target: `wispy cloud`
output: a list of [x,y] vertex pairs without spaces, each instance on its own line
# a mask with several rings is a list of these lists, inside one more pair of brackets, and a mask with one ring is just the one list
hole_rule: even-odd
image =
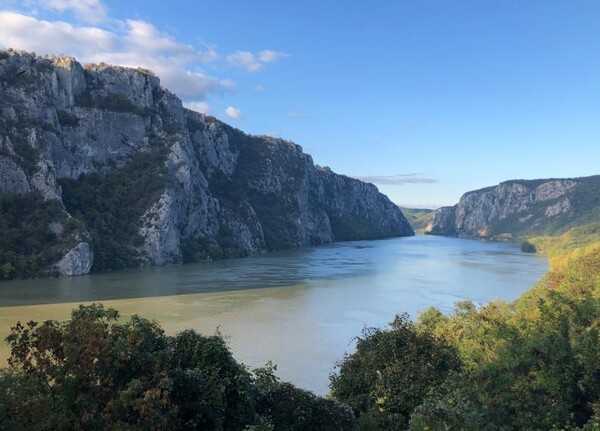
[[287,54],[272,50],[264,50],[257,53],[255,53],[248,51],[237,51],[227,56],[227,60],[231,65],[243,68],[250,72],[255,72],[261,70],[267,63],[271,63],[279,60],[287,56]]
[[170,36],[161,32],[148,22],[136,20],[129,20],[122,22],[119,30],[107,30],[96,26],[75,25],[62,21],[48,21],[14,12],[0,11],[0,45],[35,52],[39,54],[65,54],[74,56],[83,62],[102,62],[131,67],[143,67],[151,70],[157,74],[165,86],[183,98],[202,100],[210,93],[222,93],[231,89],[234,85],[232,81],[211,76],[203,72],[200,67],[213,59],[214,55],[210,50],[199,50],[189,45],[181,43]]
[[382,185],[394,185],[417,184],[430,184],[437,183],[438,180],[424,175],[419,173],[412,173],[408,174],[401,174],[386,176],[361,176],[356,178],[362,181]]
[[184,102],[184,106],[189,109],[198,112],[198,113],[207,114],[210,112],[210,107],[208,103],[204,101],[192,101],[190,102]]
[[[142,67],[153,71],[161,80],[162,84],[199,111],[208,109],[205,100],[208,95],[229,93],[235,86],[234,81],[212,75],[236,59],[246,70],[253,71],[278,60],[286,54],[267,49],[252,54],[248,57],[244,54],[238,57],[239,51],[228,56],[217,52],[213,47],[198,47],[185,43],[162,31],[149,22],[136,19],[121,20],[108,17],[108,10],[101,0],[23,0],[19,2],[0,0],[0,48],[12,48],[35,52],[42,55],[53,54],[74,56],[83,63],[95,63],[102,62],[129,67]],[[39,17],[39,10],[70,14],[70,20],[47,20]],[[2,10],[2,5],[13,6],[13,10]],[[205,71],[210,63],[213,71],[210,75]]]
[[230,106],[226,108],[225,112],[227,116],[233,119],[239,119],[241,115],[241,111],[237,108],[232,106]]
[[70,11],[74,13],[76,17],[86,22],[95,23],[102,21],[106,18],[107,14],[106,8],[100,0],[40,0],[35,3],[41,7],[47,9],[62,13],[63,12]]

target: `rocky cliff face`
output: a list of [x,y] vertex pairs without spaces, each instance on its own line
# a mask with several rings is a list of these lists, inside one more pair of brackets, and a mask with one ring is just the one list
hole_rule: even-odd
[[159,80],[151,72],[110,66],[104,64],[83,66],[71,58],[41,58],[34,55],[10,50],[0,52],[0,193],[4,196],[33,196],[41,202],[56,201],[60,207],[50,239],[53,255],[44,258],[48,268],[63,274],[71,275],[87,273],[101,261],[100,269],[146,264],[156,265],[217,257],[244,256],[267,250],[321,244],[339,240],[370,239],[414,234],[399,209],[373,186],[317,166],[299,145],[279,139],[248,135],[217,120],[185,109],[178,98],[160,86]]
[[466,193],[455,206],[439,208],[434,214],[433,219],[425,231],[431,234],[498,239],[511,239],[525,235],[547,233],[557,233],[576,225],[590,222],[600,217],[600,176],[582,178],[521,181],[507,181],[496,186]]

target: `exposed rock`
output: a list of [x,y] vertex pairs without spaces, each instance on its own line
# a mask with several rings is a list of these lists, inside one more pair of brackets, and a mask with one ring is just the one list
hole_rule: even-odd
[[30,192],[29,182],[25,173],[18,165],[15,161],[9,158],[0,156],[0,193],[12,193],[21,194]]
[[545,212],[545,216],[549,218],[571,211],[571,205],[569,199],[565,197],[565,199],[558,202],[546,208]]
[[600,176],[573,179],[525,180],[507,181],[496,186],[466,193],[454,207],[444,207],[436,211],[431,224],[427,229],[427,233],[442,235],[500,239],[512,239],[517,236],[546,233],[560,232],[578,223],[592,220],[600,215]]
[[88,243],[86,242],[79,242],[73,249],[69,250],[65,256],[55,265],[55,269],[60,275],[69,276],[75,276],[89,273],[91,269],[93,261],[93,253]]
[[[128,250],[135,248],[137,263],[159,265],[183,261],[255,254],[266,250],[322,244],[338,240],[370,239],[414,234],[411,228],[399,209],[375,187],[316,166],[300,146],[281,139],[248,135],[213,118],[183,108],[180,100],[160,85],[158,78],[146,70],[110,66],[105,64],[82,66],[70,57],[42,58],[31,54],[7,50],[0,57],[0,191],[12,193],[40,192],[44,199],[71,202],[60,187],[66,180],[78,182],[95,174],[108,179],[119,169],[145,169],[134,161],[142,154],[158,154],[155,162],[165,166],[160,191],[145,192],[141,184],[139,200],[130,204],[145,205],[136,223],[141,242],[132,237]],[[56,265],[63,274],[77,274],[89,271],[93,254],[88,243],[83,240]],[[83,218],[71,237],[88,238]],[[98,211],[111,211],[101,202],[112,196],[97,196]],[[106,213],[104,218],[109,224],[115,215]],[[103,244],[92,237],[90,244]]]
[[430,224],[425,228],[426,233],[441,235],[456,235],[456,217],[455,219],[456,207],[442,207],[434,212],[432,220]]

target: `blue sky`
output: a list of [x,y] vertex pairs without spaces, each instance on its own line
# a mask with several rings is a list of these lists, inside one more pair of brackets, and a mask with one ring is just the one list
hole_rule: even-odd
[[415,206],[435,206],[454,203],[463,192],[513,178],[532,178],[582,176],[600,173],[600,1],[473,1],[371,1],[367,2],[317,1],[170,1],[50,0],[0,1],[0,45],[76,55],[84,61],[105,61],[154,67],[162,80],[191,106],[204,110],[248,132],[281,136],[302,145],[318,163],[350,176],[372,178],[396,203]]

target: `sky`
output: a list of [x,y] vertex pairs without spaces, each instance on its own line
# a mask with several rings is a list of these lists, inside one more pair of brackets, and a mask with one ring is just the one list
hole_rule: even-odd
[[266,134],[293,140],[313,156],[315,162],[344,174],[373,182],[396,203],[407,206],[432,207],[454,204],[464,192],[511,179],[570,177],[600,174],[600,0],[438,0],[370,1],[308,0],[289,2],[270,0],[209,1],[95,0],[0,0],[0,45],[45,54],[69,54],[84,62],[104,62],[152,69],[161,79],[162,84],[178,95],[189,108],[205,112],[253,134]]

